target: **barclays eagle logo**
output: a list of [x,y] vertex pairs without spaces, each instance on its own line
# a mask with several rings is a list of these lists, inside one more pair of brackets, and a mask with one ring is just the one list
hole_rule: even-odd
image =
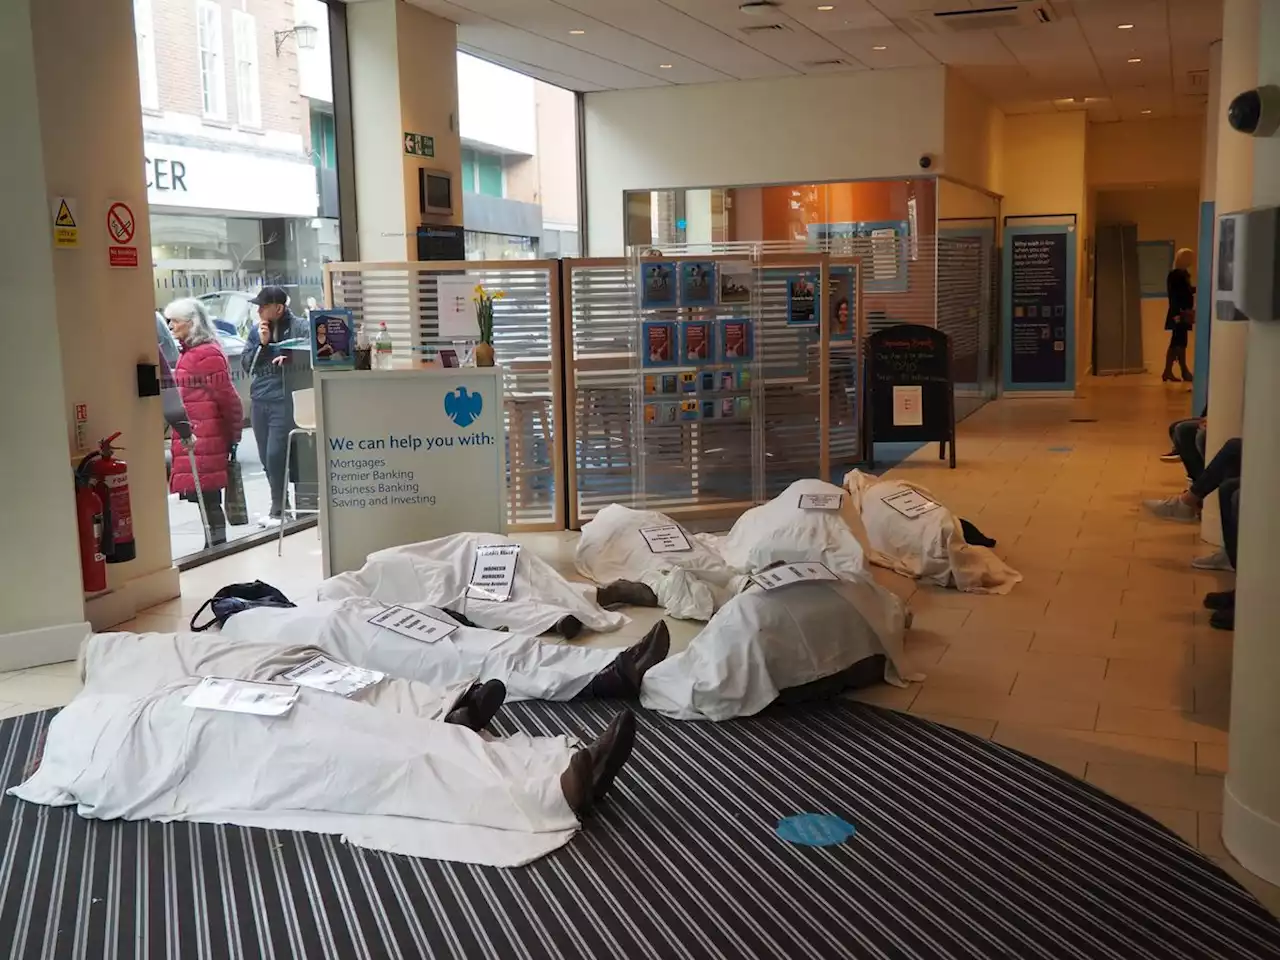
[[444,397],[444,408],[447,415],[457,426],[465,428],[471,425],[480,415],[483,409],[483,398],[477,393],[471,393],[465,386],[461,386]]

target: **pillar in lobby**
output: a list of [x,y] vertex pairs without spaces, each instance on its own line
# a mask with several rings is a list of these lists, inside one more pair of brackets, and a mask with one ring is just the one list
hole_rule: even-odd
[[[424,219],[420,211],[419,169],[442,170],[452,176],[452,216],[431,218],[436,223],[462,224],[461,141],[458,131],[457,50],[456,25],[402,0],[364,0],[347,6],[347,23],[354,140],[359,253],[360,260],[397,262],[417,259],[417,229]],[[423,156],[421,138],[407,144],[407,133],[430,137],[433,156]]]
[[0,234],[0,288],[5,291],[9,348],[0,352],[0,392],[5,410],[4,449],[10,467],[0,472],[0,540],[5,550],[4,576],[0,577],[0,671],[46,662],[35,652],[51,643],[55,648],[78,644],[87,630],[82,600],[72,486],[66,450],[67,416],[57,318],[53,257],[63,252],[52,249],[41,136],[34,47],[27,1],[0,4],[0,118],[9,141],[5,149],[5,175],[0,180],[0,196],[8,219]]
[[[100,627],[131,619],[136,612],[178,595],[179,581],[171,556],[161,400],[138,397],[137,364],[158,361],[135,32],[132,0],[18,0],[4,5],[8,16],[16,5],[31,19],[27,36],[34,70],[34,99],[41,180],[24,184],[6,176],[6,187],[38,195],[46,210],[43,223],[6,231],[24,258],[35,254],[24,247],[41,246],[51,254],[53,300],[51,310],[13,315],[11,350],[23,363],[34,353],[55,354],[60,375],[58,396],[13,397],[10,415],[40,420],[33,408],[56,402],[59,426],[44,422],[38,440],[57,455],[57,464],[22,465],[51,494],[59,490],[60,512],[75,518],[69,467],[78,443],[69,427],[80,404],[87,414],[83,437],[87,444],[118,431],[126,452],[136,558],[108,566],[109,593],[56,615]],[[69,197],[78,232],[77,244],[53,250],[51,201]],[[59,546],[58,579],[80,591],[78,551],[73,532],[71,561]],[[50,508],[46,496],[31,502],[7,501],[5,509],[30,515]],[[42,662],[71,658],[76,650],[44,649]],[[115,237],[108,232],[108,210],[118,203],[117,230]],[[39,270],[17,279],[20,288],[41,282]],[[23,549],[55,549],[28,538]]]
[[[1256,84],[1258,73],[1258,32],[1259,0],[1225,0],[1220,62],[1218,104],[1208,104],[1217,119],[1217,141],[1215,205],[1218,214],[1251,207],[1254,163],[1252,141],[1233,130],[1227,122],[1226,109],[1233,97]],[[1213,318],[1210,326],[1209,411],[1206,452],[1211,457],[1227,439],[1240,436],[1243,410],[1245,366],[1249,325]],[[1213,544],[1221,544],[1221,523],[1216,493],[1204,506],[1201,532],[1204,539]],[[1200,282],[1214,282],[1217,278],[1201,278]]]
[[1201,322],[1197,324],[1194,335],[1194,383],[1191,416],[1199,416],[1205,405],[1208,394],[1210,340],[1213,294],[1214,239],[1216,219],[1215,200],[1221,93],[1222,42],[1218,39],[1210,47],[1209,89],[1206,113],[1206,126],[1200,188],[1200,208],[1196,274],[1197,292],[1196,309]]
[[[1271,883],[1280,884],[1280,710],[1276,689],[1280,671],[1280,598],[1274,570],[1275,545],[1280,541],[1280,513],[1275,504],[1275,492],[1280,470],[1280,434],[1275,425],[1280,403],[1280,317],[1250,321],[1243,437],[1244,444],[1229,750],[1223,813],[1223,840],[1228,850],[1247,869]],[[1253,139],[1237,134],[1254,152],[1253,205],[1280,206],[1280,138]],[[1257,85],[1280,85],[1280,0],[1261,0],[1259,28],[1253,40],[1260,52]],[[1247,88],[1225,87],[1224,98],[1230,98]]]

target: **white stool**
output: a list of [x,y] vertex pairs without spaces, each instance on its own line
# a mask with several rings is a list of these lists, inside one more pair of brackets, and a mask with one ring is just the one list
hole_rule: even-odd
[[[286,443],[286,457],[284,467],[284,475],[286,487],[288,483],[291,454],[295,435],[308,435],[314,438],[317,429],[315,410],[315,389],[308,388],[292,392],[294,428],[289,432]],[[285,531],[284,518],[282,514],[278,538],[278,556],[281,556]],[[293,514],[295,519],[301,514],[319,514],[319,510],[301,510],[297,508],[295,495]]]

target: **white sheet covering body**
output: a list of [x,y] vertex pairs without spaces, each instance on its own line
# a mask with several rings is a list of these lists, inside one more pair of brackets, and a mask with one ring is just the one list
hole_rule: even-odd
[[[854,579],[866,575],[868,559],[877,560],[853,498],[841,488],[817,479],[803,479],[795,482],[775,498],[744,513],[723,538],[699,538],[720,553],[726,563],[739,572],[757,573],[776,563],[820,560],[832,571]],[[840,507],[835,510],[801,508],[801,498],[807,496],[841,497]]]
[[[263,608],[248,610],[231,617],[222,629],[224,639],[315,646],[339,660],[395,676],[440,686],[496,678],[507,686],[507,699],[569,700],[585,688],[593,677],[616,659],[619,649],[591,648],[543,641],[536,636],[462,627],[435,643],[425,643],[368,622],[387,607],[379,601],[361,598],[305,604],[293,609]],[[444,613],[422,604],[404,604],[408,608],[446,620]]]
[[670,517],[654,511],[636,510],[617,504],[609,504],[584,526],[576,548],[575,564],[579,572],[602,586],[620,579],[640,582],[650,587],[667,614],[678,619],[707,620],[742,587],[745,579],[727,564],[717,551],[712,537],[710,544],[686,532],[691,549],[682,552],[656,553],[651,550],[640,530],[676,524]]
[[[959,519],[924,487],[894,479],[882,479],[854,470],[846,475],[844,485],[858,509],[875,552],[873,561],[906,576],[926,581],[944,587],[953,585],[961,592],[1007,594],[1023,579],[1021,574],[1003,561],[989,548],[966,544]],[[887,497],[913,489],[941,506],[911,520],[884,502]]]
[[650,669],[642,682],[641,705],[677,719],[705,719],[720,721],[755,714],[770,704],[782,689],[798,686],[833,675],[872,655],[886,655],[885,679],[900,686],[917,676],[908,672],[902,655],[906,608],[898,597],[866,579],[802,582],[766,591],[753,586],[726,603],[686,649]]
[[616,630],[628,622],[627,616],[602,609],[595,601],[595,587],[571,583],[529,549],[520,550],[511,598],[504,602],[466,598],[478,545],[519,545],[503,536],[484,533],[462,533],[435,540],[395,547],[370,554],[365,565],[358,571],[340,574],[321,583],[318,592],[319,600],[336,600],[352,597],[367,597],[398,605],[418,603],[457,611],[479,626],[492,629],[503,627],[524,635],[542,635],[568,614],[576,617],[589,629],[600,633]]
[[[303,688],[289,715],[274,718],[186,707],[182,701],[198,683],[188,679],[142,694],[85,689],[51,721],[40,769],[9,793],[36,804],[76,805],[81,816],[100,819],[188,820],[340,834],[354,844],[401,854],[500,866],[525,864],[567,843],[579,825],[558,784],[575,746],[564,737],[489,740],[464,727],[427,720],[392,709]],[[418,696],[426,702],[434,696],[424,688]]]

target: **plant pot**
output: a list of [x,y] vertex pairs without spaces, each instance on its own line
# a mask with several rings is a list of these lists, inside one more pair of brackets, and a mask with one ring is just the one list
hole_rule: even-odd
[[490,344],[481,342],[475,346],[475,362],[477,367],[490,367],[494,366],[495,358],[494,347]]

